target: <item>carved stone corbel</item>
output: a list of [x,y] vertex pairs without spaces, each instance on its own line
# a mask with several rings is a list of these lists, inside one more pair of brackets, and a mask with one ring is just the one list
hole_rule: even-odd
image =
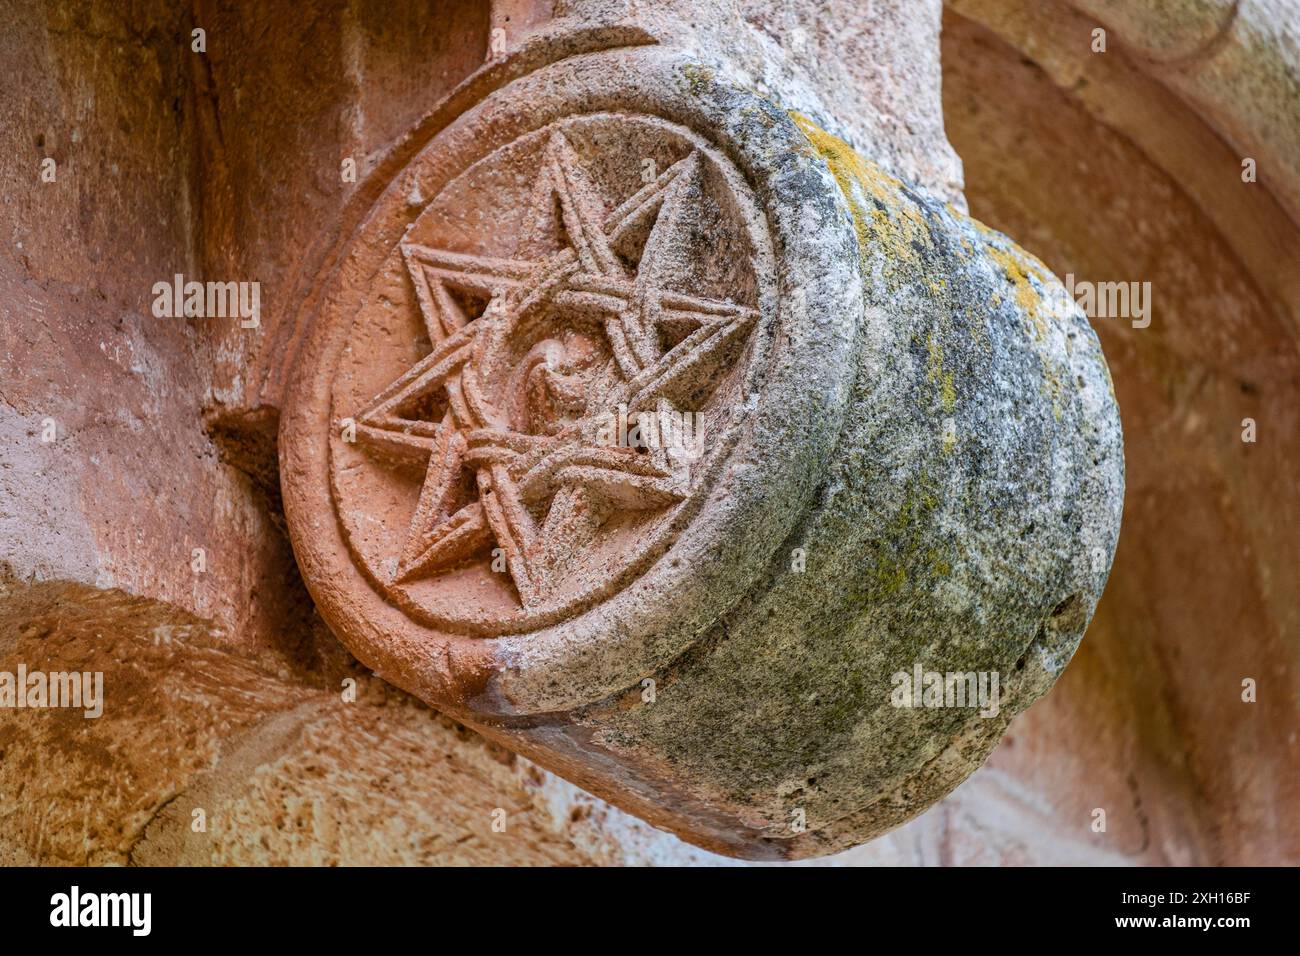
[[[634,814],[711,850],[763,860],[808,857],[859,843],[921,812],[980,765],[1013,717],[1049,688],[1074,651],[1104,586],[1118,534],[1124,480],[1120,422],[1106,366],[1088,322],[1045,266],[927,190],[897,178],[824,127],[835,122],[808,90],[775,69],[751,90],[745,51],[726,42],[723,14],[707,6],[690,34],[643,24],[652,42],[575,53],[563,47],[563,26],[486,67],[495,77],[427,136],[406,167],[373,185],[374,206],[337,247],[303,311],[306,334],[280,429],[281,482],[294,551],[321,613],[356,656],[385,679]],[[622,4],[573,4],[574,21],[635,22]]]

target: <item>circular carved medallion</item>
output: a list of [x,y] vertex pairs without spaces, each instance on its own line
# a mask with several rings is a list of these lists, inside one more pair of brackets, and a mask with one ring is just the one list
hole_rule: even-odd
[[303,305],[305,337],[281,425],[282,488],[295,554],[320,611],[351,650],[385,678],[445,708],[500,715],[554,711],[604,698],[676,658],[759,580],[817,486],[814,467],[834,449],[853,372],[861,294],[856,237],[833,178],[810,159],[808,142],[786,115],[747,91],[723,87],[677,56],[646,48],[556,63],[519,77],[432,129],[432,136],[359,192],[357,216]]
[[567,118],[526,134],[477,161],[431,197],[368,285],[332,375],[334,424],[330,468],[335,506],[353,557],[384,593],[418,621],[486,635],[524,630],[559,621],[616,590],[670,545],[708,481],[709,465],[726,447],[743,410],[753,331],[759,319],[754,227],[761,221],[746,183],[727,160],[684,128],[642,115],[602,113]]

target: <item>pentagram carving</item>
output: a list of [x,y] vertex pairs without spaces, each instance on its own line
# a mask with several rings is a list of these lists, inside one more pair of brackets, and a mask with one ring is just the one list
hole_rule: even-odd
[[[378,319],[386,341],[373,358],[393,371],[368,395],[361,382],[376,376],[358,342],[338,421],[347,433],[335,461],[335,491],[361,513],[350,515],[375,578],[408,610],[437,619],[479,626],[552,616],[615,584],[699,486],[713,441],[722,441],[743,399],[733,383],[759,315],[743,229],[738,229],[735,170],[719,171],[718,159],[656,121],[636,123],[621,117],[594,117],[556,124],[486,158],[441,192],[397,245],[407,296],[380,283]],[[356,477],[377,472],[392,477],[375,498]],[[394,362],[392,338],[415,327],[404,361]],[[377,512],[386,512],[384,534],[366,533]],[[414,507],[395,506],[403,481]]]

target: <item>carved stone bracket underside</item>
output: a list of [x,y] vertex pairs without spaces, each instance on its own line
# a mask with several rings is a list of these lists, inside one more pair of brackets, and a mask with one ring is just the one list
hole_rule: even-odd
[[[572,57],[517,77],[442,128],[387,187],[318,282],[281,432],[282,484],[296,554],[323,615],[353,652],[382,676],[628,810],[713,850],[760,858],[807,856],[858,843],[924,809],[980,764],[1013,715],[1048,688],[1075,648],[1103,586],[1118,531],[1123,469],[1117,412],[1096,338],[1050,274],[1011,243],[888,175],[807,119],[734,85],[683,55],[645,47]],[[897,706],[892,675],[923,671],[999,673],[1002,705],[987,711]]]

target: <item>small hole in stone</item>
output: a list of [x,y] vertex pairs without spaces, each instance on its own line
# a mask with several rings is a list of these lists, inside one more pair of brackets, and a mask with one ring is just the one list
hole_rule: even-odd
[[1064,599],[1055,606],[1050,616],[1053,618],[1058,618],[1073,611],[1080,602],[1080,595],[1074,594]]
[[1019,671],[1023,670],[1026,664],[1027,660],[1027,656],[1022,655],[1015,663],[1015,669]]

